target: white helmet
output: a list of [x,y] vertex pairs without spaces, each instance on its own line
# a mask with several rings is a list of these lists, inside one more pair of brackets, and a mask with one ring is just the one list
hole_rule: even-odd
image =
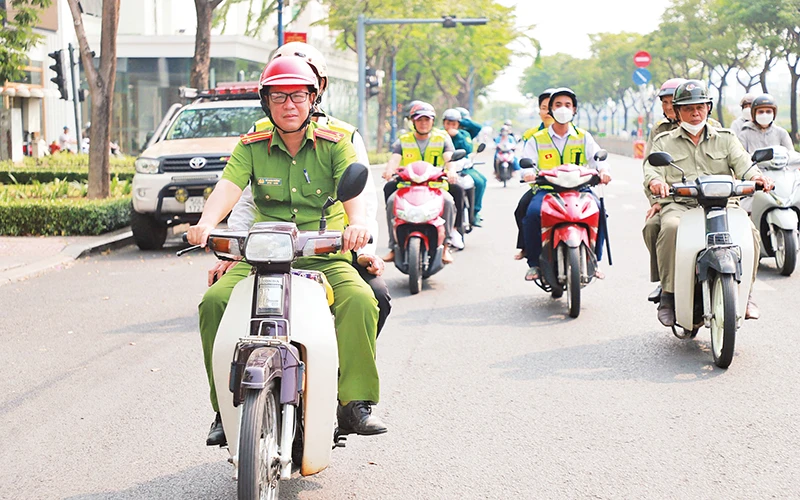
[[457,109],[451,108],[446,110],[445,110],[442,116],[443,121],[447,120],[459,122],[462,118],[461,113]]
[[326,60],[320,51],[307,43],[299,42],[290,42],[278,47],[271,58],[274,59],[283,56],[295,56],[304,59],[312,68],[316,74],[319,81],[319,89],[317,103],[321,102],[322,95],[325,91],[328,83],[327,68]]

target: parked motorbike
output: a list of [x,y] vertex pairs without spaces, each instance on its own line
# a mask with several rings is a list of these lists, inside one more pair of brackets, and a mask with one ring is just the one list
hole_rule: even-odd
[[[336,334],[329,307],[333,299],[332,291],[321,272],[291,269],[297,257],[334,253],[342,248],[342,232],[326,230],[325,210],[338,201],[346,201],[357,196],[367,183],[367,170],[362,164],[352,164],[343,174],[337,188],[338,200],[328,199],[323,209],[319,231],[299,231],[294,223],[264,222],[255,224],[249,231],[217,230],[211,232],[207,245],[219,258],[228,260],[239,258],[253,266],[254,272],[235,286],[223,316],[213,348],[213,376],[218,392],[219,408],[228,443],[229,461],[234,465],[239,499],[278,498],[280,479],[290,479],[293,464],[298,465],[303,476],[319,473],[329,465],[332,448],[345,446],[336,426],[338,359]],[[180,251],[179,255],[200,248],[196,246]]]
[[502,182],[504,187],[508,186],[506,181],[510,180],[513,173],[513,168],[515,153],[514,146],[505,143],[497,146],[497,151],[495,156],[494,169],[497,178]]
[[[409,286],[411,294],[418,294],[422,288],[422,280],[440,271],[444,266],[442,258],[446,236],[445,222],[442,216],[444,208],[444,191],[448,187],[445,171],[424,161],[417,161],[397,171],[398,182],[394,208],[395,212],[392,227],[397,245],[394,263],[399,271],[409,276]],[[460,161],[466,154],[464,150],[458,150],[453,155],[450,161]]]
[[[751,181],[740,181],[728,175],[707,175],[688,182],[683,171],[666,151],[649,154],[648,161],[655,167],[674,167],[682,173],[682,182],[673,184],[670,190],[670,195],[697,199],[699,206],[682,213],[676,239],[674,298],[676,325],[671,328],[675,336],[682,339],[695,338],[701,325],[711,329],[711,349],[715,366],[727,369],[733,358],[736,333],[741,325],[750,291],[755,249],[749,220],[746,211],[737,207],[728,207],[729,198],[737,196],[751,196],[755,191],[755,183]],[[755,152],[752,157],[753,164],[772,159],[773,149],[762,149]],[[660,303],[659,295],[649,299],[654,302]]]
[[[597,260],[595,251],[600,222],[600,209],[589,187],[600,183],[600,177],[597,170],[570,164],[566,164],[552,169],[539,171],[535,181],[536,187],[552,189],[543,199],[541,212],[542,248],[540,259],[541,277],[534,283],[554,298],[561,298],[566,290],[569,316],[575,318],[580,315],[581,289],[594,280],[597,267]],[[607,159],[607,151],[601,150],[594,155],[597,162]],[[525,158],[520,161],[523,168],[532,168],[531,159]]]
[[774,188],[769,192],[758,191],[752,196],[751,219],[761,235],[762,243],[760,257],[775,257],[777,268],[783,276],[790,276],[796,267],[798,247],[798,215],[800,211],[800,177],[797,169],[789,168],[789,152],[784,146],[773,146],[773,160],[763,162],[758,165],[764,174],[774,180]]

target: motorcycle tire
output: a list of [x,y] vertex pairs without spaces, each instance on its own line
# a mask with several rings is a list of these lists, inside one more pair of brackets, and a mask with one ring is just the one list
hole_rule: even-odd
[[580,248],[567,248],[567,269],[566,269],[568,312],[570,317],[575,318],[579,317],[580,309],[581,279],[580,252]]
[[422,240],[418,237],[414,236],[409,239],[407,251],[409,283],[409,288],[412,295],[420,292],[422,288],[423,273],[422,248]]
[[774,232],[777,244],[774,250],[777,268],[782,276],[790,276],[793,272],[796,266],[797,250],[797,240],[793,231],[772,226],[771,230]]
[[711,288],[712,292],[711,299],[712,316],[711,321],[711,347],[714,363],[718,367],[725,369],[731,364],[733,358],[737,326],[736,321],[736,299],[737,289],[732,275],[725,274],[714,276]]
[[[279,397],[276,383],[274,379],[265,388],[257,390],[246,390],[243,406],[239,444],[239,458],[237,491],[239,500],[275,499],[279,497],[280,463],[279,454],[280,425],[279,420]],[[262,477],[266,477],[266,484],[262,484]],[[261,473],[266,468],[266,474]]]

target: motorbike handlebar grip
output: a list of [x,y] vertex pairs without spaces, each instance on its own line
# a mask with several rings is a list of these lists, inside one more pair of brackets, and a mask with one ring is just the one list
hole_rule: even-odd
[[184,243],[188,243],[188,233],[186,232],[184,232],[181,237],[181,238]]

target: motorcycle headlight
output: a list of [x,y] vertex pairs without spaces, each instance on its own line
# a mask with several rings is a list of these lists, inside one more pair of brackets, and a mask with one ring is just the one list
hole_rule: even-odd
[[160,161],[156,159],[148,158],[138,158],[135,162],[135,169],[137,173],[146,174],[155,174],[159,173]]
[[440,210],[439,201],[434,199],[420,206],[408,206],[403,209],[398,209],[397,216],[401,219],[411,223],[423,223],[438,217]]
[[732,182],[707,182],[700,185],[704,197],[709,198],[726,198],[731,196],[733,191],[733,186]]
[[295,251],[294,250],[293,240],[290,234],[282,233],[277,233],[265,232],[263,233],[251,233],[248,237],[245,244],[245,257],[247,261],[254,263],[262,262],[273,263],[287,263],[293,260]]
[[283,277],[273,276],[259,276],[256,304],[256,315],[283,315],[283,310],[284,281]]

